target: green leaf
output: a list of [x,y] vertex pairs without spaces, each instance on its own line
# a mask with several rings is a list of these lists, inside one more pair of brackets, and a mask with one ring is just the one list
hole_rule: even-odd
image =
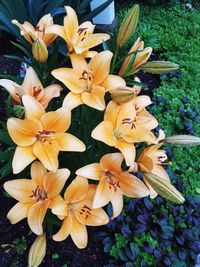
[[18,43],[11,41],[12,44],[17,47],[23,52],[25,53],[27,57],[32,57],[32,54],[24,47]]
[[3,161],[8,160],[13,157],[14,152],[13,151],[11,152],[0,152],[0,161]]
[[8,174],[12,172],[12,158],[10,158],[10,160],[5,164],[7,165],[5,165],[0,169],[0,173],[1,179],[8,175]]
[[1,129],[0,132],[0,141],[1,141],[6,144],[10,146],[15,146],[15,144],[10,137],[8,131],[5,129]]
[[12,109],[12,105],[11,101],[12,97],[13,96],[9,95],[6,101],[6,116],[7,118],[11,117]]
[[86,10],[87,12],[88,7],[89,9],[90,3],[93,1],[91,0],[82,0],[82,1],[78,9],[78,13],[81,14],[85,12]]
[[17,56],[9,55],[5,55],[3,56],[11,60],[15,60],[20,62],[24,62],[28,64],[30,67],[31,65],[31,63],[28,59]]

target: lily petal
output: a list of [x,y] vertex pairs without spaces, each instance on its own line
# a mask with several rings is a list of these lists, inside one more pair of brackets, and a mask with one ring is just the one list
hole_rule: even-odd
[[51,207],[52,209],[52,213],[58,216],[60,216],[65,217],[69,215],[68,205],[67,205],[66,201],[64,201],[63,199],[59,201],[60,202],[56,204]]
[[85,151],[86,148],[83,142],[82,141],[71,134],[67,133],[58,133],[60,134],[56,134],[55,139],[59,146],[59,150],[62,151],[74,151],[81,152]]
[[28,213],[29,210],[33,203],[22,203],[18,202],[15,206],[13,206],[12,210],[11,208],[7,215],[7,218],[10,220],[11,224],[15,224],[27,217]]
[[52,237],[54,241],[62,241],[66,239],[69,235],[71,231],[72,227],[72,220],[71,216],[69,216],[65,218],[59,231]]
[[105,172],[99,163],[92,163],[94,164],[90,164],[81,168],[76,171],[76,174],[80,176],[95,180],[99,180],[105,173]]
[[64,19],[64,27],[66,35],[68,40],[73,40],[75,37],[77,32],[78,26],[78,21],[77,16],[74,10],[74,9],[69,6],[65,6],[65,9],[67,13],[67,15]]
[[72,65],[73,68],[78,75],[80,75],[81,78],[83,71],[87,71],[88,69],[88,65],[85,59],[82,55],[80,55],[73,53],[74,54],[70,54],[70,58]]
[[103,87],[104,87],[106,92],[110,91],[119,87],[126,87],[126,83],[124,79],[119,76],[115,75],[109,75],[103,82],[101,85]]
[[73,217],[71,233],[70,234],[73,241],[78,248],[81,249],[86,247],[88,242],[88,238],[86,226],[80,223]]
[[118,191],[120,190],[116,190],[112,196],[111,202],[113,210],[113,214],[112,219],[116,218],[121,212],[123,208],[123,195]]
[[20,103],[20,101],[21,101],[16,88],[19,86],[18,84],[8,79],[0,79],[0,86],[4,87],[11,95],[16,101]]
[[117,172],[121,171],[121,165],[124,159],[124,158],[123,154],[119,153],[110,153],[105,155],[101,158],[100,163],[102,167],[104,170],[105,171]]
[[133,143],[129,143],[123,140],[124,139],[121,139],[117,140],[117,141],[115,145],[116,148],[119,149],[124,156],[125,160],[127,166],[131,166],[135,160],[136,151],[135,147]]
[[105,92],[103,88],[104,87],[98,86],[94,86],[96,87],[93,87],[91,92],[83,92],[81,96],[81,99],[83,103],[89,106],[98,110],[104,110],[105,108],[105,102],[104,98]]
[[73,203],[78,202],[84,199],[87,194],[89,187],[87,179],[83,178],[84,177],[77,176],[68,187],[64,195],[64,199],[65,199],[67,203]]
[[83,103],[81,99],[81,94],[75,94],[71,92],[69,92],[64,99],[63,104],[63,106],[69,109],[70,110],[72,110]]
[[21,85],[24,90],[25,94],[28,95],[33,96],[33,88],[36,87],[40,86],[42,90],[43,93],[43,88],[39,79],[36,73],[32,67],[29,67],[26,72],[26,74],[23,82],[22,85]]
[[117,140],[116,139],[114,135],[113,128],[113,124],[108,121],[103,121],[93,130],[91,136],[95,139],[101,141],[110,146],[115,146]]
[[60,96],[60,92],[62,89],[62,87],[57,84],[54,84],[49,86],[44,89],[44,95],[40,101],[41,105],[46,109],[49,103],[54,97],[58,97]]
[[96,191],[93,203],[93,208],[100,208],[108,204],[111,200],[114,192],[113,187],[111,187],[107,181],[107,179],[108,178],[104,177],[102,178],[101,178],[96,190]]
[[31,177],[34,182],[41,188],[43,188],[43,179],[46,174],[47,174],[47,170],[43,165],[41,162],[37,161],[35,161],[31,166]]
[[25,110],[25,115],[27,119],[38,119],[38,121],[41,117],[45,112],[45,111],[42,105],[38,102],[32,97],[29,95],[24,95],[23,97],[22,95],[22,100]]

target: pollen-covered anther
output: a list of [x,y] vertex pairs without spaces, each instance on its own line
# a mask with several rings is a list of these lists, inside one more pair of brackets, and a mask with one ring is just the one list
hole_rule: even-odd
[[38,186],[37,186],[35,190],[32,191],[33,194],[29,197],[35,198],[37,202],[43,200],[45,200],[47,197],[47,195],[45,191],[43,190]]
[[44,142],[49,142],[51,145],[51,141],[54,139],[55,135],[55,133],[56,132],[52,131],[42,130],[44,131],[39,131],[36,137],[37,139],[37,141]]

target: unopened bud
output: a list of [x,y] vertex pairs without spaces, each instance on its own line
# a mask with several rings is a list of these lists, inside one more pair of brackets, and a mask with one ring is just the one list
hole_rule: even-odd
[[168,137],[163,140],[165,143],[174,144],[172,145],[187,146],[191,146],[200,145],[200,137],[193,136],[187,135],[177,135],[169,137]]
[[48,51],[46,45],[43,40],[39,39],[38,39],[33,43],[32,48],[32,52],[33,56],[37,61],[42,62],[46,62],[46,61],[48,57]]
[[122,104],[130,102],[136,95],[135,90],[133,88],[127,87],[120,87],[115,89],[110,92],[111,94],[112,100],[116,102],[118,104]]
[[164,74],[175,71],[179,69],[179,65],[175,63],[167,61],[149,61],[140,66],[141,69],[145,72],[153,74]]
[[119,30],[117,38],[117,45],[118,47],[122,47],[125,43],[126,44],[133,34],[136,28],[138,22],[139,14],[139,5],[136,4],[130,9],[122,22],[122,23]]
[[183,203],[185,200],[184,198],[178,190],[168,181],[158,176],[151,173],[144,173],[144,178],[157,193],[164,198],[179,204]]
[[46,234],[41,234],[43,235],[38,236],[32,245],[29,252],[28,259],[28,266],[31,267],[38,267],[41,263],[46,253]]

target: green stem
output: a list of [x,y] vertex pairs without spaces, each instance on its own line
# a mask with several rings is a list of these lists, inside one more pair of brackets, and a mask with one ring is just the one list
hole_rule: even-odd
[[111,66],[111,74],[112,74],[115,68],[115,63],[119,52],[120,48],[117,46],[115,51]]

